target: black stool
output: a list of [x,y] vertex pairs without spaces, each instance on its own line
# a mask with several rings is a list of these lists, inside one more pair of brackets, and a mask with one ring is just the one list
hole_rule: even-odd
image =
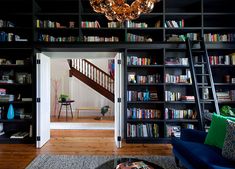
[[66,120],[67,118],[67,107],[69,106],[71,111],[71,115],[73,119],[73,116],[71,104],[72,102],[73,104],[74,100],[68,100],[66,101],[59,101],[60,105],[61,104],[59,112],[58,119],[60,118],[60,114],[61,112],[62,106],[66,106]]

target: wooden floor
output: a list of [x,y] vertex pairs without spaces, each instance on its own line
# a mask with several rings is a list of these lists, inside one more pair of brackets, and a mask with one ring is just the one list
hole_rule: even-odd
[[37,155],[42,154],[57,154],[80,155],[171,155],[172,146],[168,144],[153,144],[155,145],[147,144],[127,144],[123,143],[123,147],[120,149],[115,148],[114,138],[113,140],[114,135],[113,131],[109,130],[106,131],[102,130],[51,130],[51,139],[44,147],[40,149],[36,149],[35,145],[29,144],[0,144],[0,169],[22,169],[26,167]]
[[51,122],[65,122],[80,123],[113,123],[114,121],[114,117],[112,116],[106,116],[101,118],[103,119],[99,120],[96,120],[97,117],[102,117],[100,116],[88,116],[80,117],[76,118],[78,117],[73,117],[73,118],[69,116],[69,118],[68,116],[66,120],[66,117],[62,116],[58,119],[58,117],[52,116],[51,117]]

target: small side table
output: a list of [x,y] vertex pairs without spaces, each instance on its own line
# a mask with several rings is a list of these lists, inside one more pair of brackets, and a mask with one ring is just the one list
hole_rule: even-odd
[[73,104],[74,100],[68,100],[66,101],[59,101],[60,105],[61,104],[59,112],[58,119],[60,118],[60,114],[61,112],[62,106],[66,106],[66,120],[67,118],[67,107],[69,106],[71,111],[71,115],[73,119],[73,116],[71,104],[72,102]]

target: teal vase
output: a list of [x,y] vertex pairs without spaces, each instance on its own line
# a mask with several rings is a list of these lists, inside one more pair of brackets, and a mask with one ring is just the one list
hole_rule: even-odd
[[7,119],[11,120],[9,119],[14,119],[14,109],[12,104],[10,104],[8,109],[7,118]]

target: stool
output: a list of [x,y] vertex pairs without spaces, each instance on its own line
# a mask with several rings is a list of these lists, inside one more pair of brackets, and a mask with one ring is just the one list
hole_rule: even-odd
[[59,112],[58,119],[60,118],[60,114],[61,112],[62,106],[66,106],[66,120],[67,118],[67,107],[69,106],[71,111],[71,115],[73,119],[73,116],[71,104],[72,102],[73,104],[74,100],[68,100],[66,101],[59,101],[60,105],[61,104]]

